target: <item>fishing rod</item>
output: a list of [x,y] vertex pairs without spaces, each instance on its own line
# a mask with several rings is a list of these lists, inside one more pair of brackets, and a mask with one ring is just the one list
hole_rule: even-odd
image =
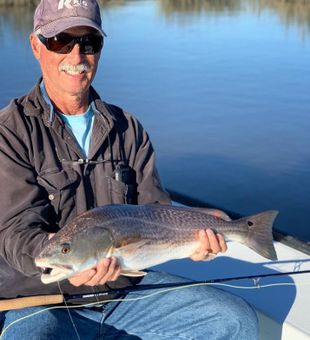
[[[33,296],[10,299],[4,299],[0,300],[0,311],[4,311],[36,306],[73,303],[75,301],[92,298],[98,298],[102,297],[106,298],[116,296],[125,295],[132,292],[145,291],[159,289],[175,288],[199,285],[209,285],[221,283],[229,281],[236,281],[250,279],[259,279],[269,277],[283,276],[305,274],[310,273],[310,270],[303,270],[301,271],[297,271],[274,273],[254,275],[241,276],[225,278],[212,279],[204,281],[195,281],[181,282],[157,284],[144,284],[118,289],[112,289],[108,291],[79,294],[66,294],[44,295]],[[104,300],[100,301],[104,303]]]

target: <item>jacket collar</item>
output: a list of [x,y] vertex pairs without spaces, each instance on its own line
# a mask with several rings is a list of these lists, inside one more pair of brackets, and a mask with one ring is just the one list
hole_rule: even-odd
[[[41,117],[45,125],[49,127],[53,126],[58,119],[57,115],[51,114],[52,106],[48,105],[43,96],[42,92],[40,88],[40,84],[42,81],[42,77],[40,77],[36,84],[28,94],[24,108],[24,112],[26,116]],[[92,103],[91,104],[95,112],[98,113],[109,127],[112,127],[116,118],[111,110],[108,109],[108,105],[101,100],[100,97],[91,85],[90,90],[90,95],[92,99]]]

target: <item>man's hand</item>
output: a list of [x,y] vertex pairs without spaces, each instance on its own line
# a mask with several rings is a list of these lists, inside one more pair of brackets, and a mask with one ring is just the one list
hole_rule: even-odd
[[86,270],[68,279],[71,284],[77,287],[82,285],[93,286],[105,284],[107,282],[112,281],[116,281],[120,275],[120,268],[117,262],[116,258],[112,257],[110,258],[105,258],[101,260],[97,263],[96,267]]
[[215,255],[219,253],[220,252],[224,252],[227,250],[227,246],[223,236],[220,234],[215,234],[211,229],[207,229],[205,230],[200,230],[197,234],[196,238],[200,241],[200,247],[192,254],[191,259],[195,261],[200,261],[204,260],[208,258],[208,255]]
[[[68,279],[71,284],[77,287],[83,285],[91,286],[102,285],[110,281],[116,281],[120,275],[120,268],[115,257],[105,258],[101,260],[97,263],[96,267],[86,270]],[[56,234],[51,233],[47,236],[50,239]]]

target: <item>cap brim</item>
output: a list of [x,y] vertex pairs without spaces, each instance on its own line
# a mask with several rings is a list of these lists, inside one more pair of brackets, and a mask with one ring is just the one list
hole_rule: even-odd
[[73,27],[84,26],[91,27],[97,30],[102,36],[106,36],[105,32],[101,29],[101,27],[96,24],[92,21],[87,18],[79,17],[65,17],[67,18],[62,18],[50,23],[40,27],[40,31],[43,36],[47,38],[53,37],[54,36],[68,29]]

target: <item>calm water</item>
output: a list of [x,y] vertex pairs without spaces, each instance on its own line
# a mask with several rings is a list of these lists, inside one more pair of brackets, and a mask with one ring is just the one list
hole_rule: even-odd
[[[277,228],[310,242],[310,151],[310,94],[310,3],[274,0],[206,1],[159,0],[155,1],[110,1],[102,6],[104,28],[108,36],[95,82],[95,86],[105,100],[119,105],[136,115],[148,130],[157,153],[159,169],[166,187],[242,214],[248,214],[267,209],[276,209],[280,211],[276,224]],[[28,42],[28,36],[32,26],[32,10],[25,8],[0,8],[0,46],[1,50],[0,107],[6,105],[10,99],[28,91],[40,74],[38,66],[31,53]]]

